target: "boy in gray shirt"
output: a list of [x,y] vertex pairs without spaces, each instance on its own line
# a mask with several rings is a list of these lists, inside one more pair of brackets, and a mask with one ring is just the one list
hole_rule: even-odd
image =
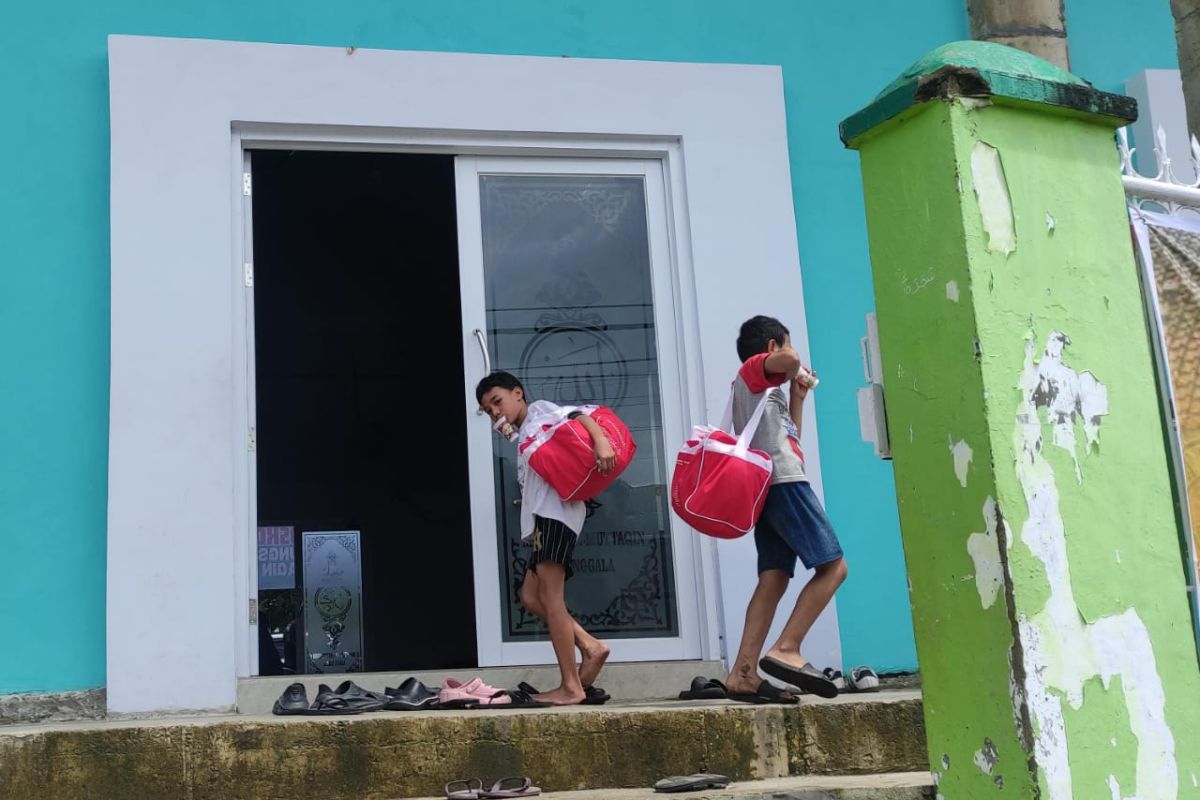
[[[804,401],[813,385],[814,374],[805,369],[791,344],[789,330],[772,317],[756,316],[742,324],[737,342],[738,354],[743,363],[733,384],[733,432],[741,431],[766,392],[768,405],[750,446],[770,454],[774,468],[764,508],[755,528],[759,580],[749,604],[741,643],[725,685],[730,698],[747,702],[796,702],[795,696],[759,679],[757,668],[787,684],[823,697],[836,697],[838,688],[800,654],[801,644],[817,618],[847,576],[847,567],[839,541],[807,478],[800,437]],[[802,589],[781,636],[760,660],[761,653],[779,603],[795,571],[796,558],[816,573]]]

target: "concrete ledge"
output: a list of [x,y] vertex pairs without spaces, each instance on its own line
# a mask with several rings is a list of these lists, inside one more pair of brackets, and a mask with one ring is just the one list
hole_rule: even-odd
[[21,726],[0,729],[0,782],[5,800],[118,800],[134,795],[140,800],[265,800],[272,797],[365,800],[442,794],[443,783],[454,778],[529,774],[547,791],[649,786],[663,775],[715,771],[741,781],[820,773],[906,772],[927,770],[920,696],[915,692],[884,692],[825,701],[807,698],[798,706],[751,706],[723,701],[527,710],[451,712],[386,712],[341,718],[219,717]]
[[106,712],[106,691],[103,687],[91,690],[54,693],[29,693],[0,695],[0,725],[6,725],[46,721],[62,721],[86,719],[102,719]]

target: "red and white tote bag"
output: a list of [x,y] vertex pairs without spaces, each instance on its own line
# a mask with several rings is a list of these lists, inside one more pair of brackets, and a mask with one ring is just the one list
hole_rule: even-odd
[[519,444],[519,452],[529,457],[529,466],[552,486],[562,499],[567,501],[586,500],[594,498],[610,486],[630,464],[637,450],[637,445],[628,428],[612,409],[604,406],[583,406],[578,409],[592,418],[604,433],[616,453],[616,466],[607,474],[601,473],[597,466],[592,437],[577,419],[566,419],[553,423],[541,425],[541,430]]
[[739,437],[732,434],[732,398],[721,426],[696,425],[678,454],[671,487],[671,505],[676,514],[688,524],[703,534],[728,539],[741,537],[753,529],[765,503],[772,473],[772,461],[767,453],[749,447],[767,405],[770,389],[763,396]]

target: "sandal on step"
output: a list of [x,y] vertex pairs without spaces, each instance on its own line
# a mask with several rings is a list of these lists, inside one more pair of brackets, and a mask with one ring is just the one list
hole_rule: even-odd
[[358,707],[367,712],[382,710],[390,699],[387,695],[365,689],[351,680],[345,680],[337,688],[333,690],[335,694],[344,698],[354,707]]
[[529,694],[520,690],[499,690],[487,698],[480,700],[479,708],[493,707],[514,708],[542,708],[552,706],[550,702],[537,701]]
[[307,715],[349,715],[363,713],[364,709],[360,706],[353,705],[351,699],[335,694],[328,686],[321,684],[317,695],[313,703],[305,713]]
[[585,698],[579,705],[602,705],[611,699],[611,695],[601,688],[594,686],[584,687],[585,691]]
[[530,778],[523,776],[517,776],[498,779],[490,790],[480,791],[479,798],[515,798],[535,796],[541,794],[541,788],[532,785]]
[[[601,688],[594,686],[584,686],[585,695],[585,699],[578,704],[582,705],[602,705],[611,699],[611,695]],[[518,689],[531,695],[536,695],[542,693],[527,682],[522,682],[518,684]]]
[[838,689],[823,673],[810,663],[806,663],[801,667],[796,667],[772,656],[765,656],[759,662],[759,667],[767,674],[794,687],[810,692],[824,698],[835,698],[838,694]]
[[275,715],[302,715],[307,713],[310,707],[305,687],[302,683],[297,682],[289,685],[275,702],[272,710]]
[[842,672],[831,667],[827,667],[823,671],[824,676],[841,692],[847,690],[847,682]]
[[692,791],[713,788],[722,789],[727,787],[732,782],[730,778],[719,774],[698,773],[688,776],[670,776],[658,781],[654,786],[655,792],[670,793]]
[[444,785],[447,800],[476,800],[481,797],[482,785],[482,781],[478,778],[470,778],[451,781]]
[[740,694],[730,693],[726,696],[731,700],[754,704],[778,704],[793,705],[799,702],[798,697],[788,691],[778,687],[765,680],[761,680],[754,694]]
[[697,676],[693,678],[689,689],[680,692],[678,696],[680,700],[717,699],[726,699],[729,695],[726,687],[720,680]]

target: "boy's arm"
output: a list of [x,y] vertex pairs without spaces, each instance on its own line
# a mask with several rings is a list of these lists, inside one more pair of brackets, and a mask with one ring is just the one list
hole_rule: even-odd
[[607,474],[615,467],[616,459],[616,454],[610,442],[598,424],[589,415],[577,412],[569,416],[578,421],[591,437],[596,457],[596,463],[601,473]]
[[763,364],[764,371],[769,374],[782,374],[790,382],[799,372],[801,365],[800,357],[790,346],[776,350],[768,355]]
[[789,382],[789,413],[797,431],[797,435],[802,435],[802,422],[804,402],[811,388],[801,381],[800,377],[793,377]]

